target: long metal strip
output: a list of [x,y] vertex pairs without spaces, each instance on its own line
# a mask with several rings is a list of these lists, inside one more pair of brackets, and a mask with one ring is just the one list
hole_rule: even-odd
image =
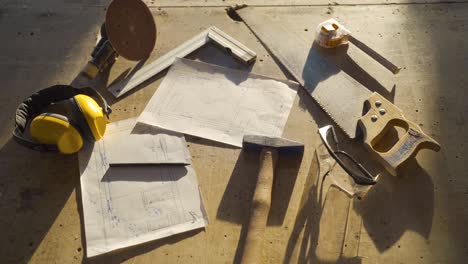
[[371,92],[350,76],[331,63],[318,51],[312,47],[314,39],[305,39],[295,33],[291,30],[286,29],[281,21],[275,21],[265,13],[257,12],[250,8],[244,8],[236,11],[247,25],[259,39],[263,44],[284,66],[304,87],[321,107],[350,138],[356,138],[357,121],[362,115],[364,101],[371,95]]
[[227,51],[242,62],[249,64],[253,62],[256,57],[256,53],[244,45],[214,26],[212,26],[169,52],[165,54],[151,63],[145,66],[134,74],[122,80],[115,83],[107,89],[117,98],[121,96],[163,70],[169,67],[174,63],[175,59],[184,57],[211,41]]
[[348,38],[350,42],[367,54],[382,65],[389,70],[394,74],[398,74],[401,69],[402,68],[394,64],[386,58],[370,47],[352,35],[349,35]]

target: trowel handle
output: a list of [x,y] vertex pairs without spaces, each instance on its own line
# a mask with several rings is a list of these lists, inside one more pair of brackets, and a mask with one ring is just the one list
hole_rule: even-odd
[[245,264],[260,263],[262,254],[262,245],[269,212],[271,204],[271,197],[275,165],[277,160],[277,150],[269,148],[265,148],[261,151],[258,177],[250,211],[250,218],[248,228],[247,235],[242,258],[241,263]]
[[331,185],[326,194],[324,203],[320,214],[319,231],[317,235],[318,237],[318,243],[315,249],[315,253],[318,263],[337,263],[339,262],[344,250],[343,248],[346,236],[347,230],[350,227],[347,225],[350,208],[352,201],[352,197],[350,196],[338,186]]
[[357,47],[367,54],[382,65],[383,66],[389,70],[394,74],[397,74],[401,69],[401,67],[399,67],[394,64],[374,50],[362,42],[351,35],[348,35],[348,41],[352,43]]
[[[411,157],[416,155],[419,150],[424,148],[440,151],[440,145],[433,139],[424,133],[420,127],[416,124],[407,120],[396,106],[377,93],[373,93],[367,101],[370,106],[369,110],[359,121],[359,125],[363,132],[364,136],[364,142],[366,146],[371,152],[375,153],[379,160],[392,175],[396,176],[397,167]],[[401,127],[407,131],[387,152],[382,152],[375,149],[375,146],[387,140],[386,133],[394,127]]]

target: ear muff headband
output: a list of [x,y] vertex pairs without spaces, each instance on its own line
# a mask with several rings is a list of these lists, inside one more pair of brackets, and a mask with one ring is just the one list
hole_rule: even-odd
[[44,144],[38,143],[23,136],[23,132],[20,131],[18,127],[13,131],[13,135],[15,140],[16,141],[22,145],[35,150],[40,151],[47,152],[45,151],[57,152],[58,150],[57,145],[53,144]]
[[97,102],[88,96],[83,94],[81,94],[73,97],[71,100],[73,100],[77,107],[74,109],[79,112],[78,116],[80,121],[85,123],[82,126],[88,130],[88,135],[91,141],[96,141],[100,140],[103,136],[105,132],[107,124],[107,119],[104,115],[101,107],[97,103]]
[[75,97],[69,99],[70,103],[73,104],[72,111],[73,120],[77,123],[80,130],[84,138],[91,142],[94,141],[94,138],[89,125],[84,117],[82,112],[78,103],[75,99]]
[[81,88],[77,88],[67,85],[55,85],[48,88],[46,88],[37,92],[32,95],[19,105],[16,111],[15,122],[15,128],[13,135],[16,141],[26,146],[34,149],[46,151],[51,150],[57,150],[56,146],[47,144],[41,144],[25,138],[23,134],[28,122],[35,116],[41,113],[42,109],[51,104],[71,98],[79,94],[83,94],[88,95],[94,99],[97,99],[105,114],[108,117],[111,112],[111,109],[104,98],[95,90],[89,87]]
[[73,88],[79,91],[76,95],[80,94],[84,94],[94,98],[94,99],[98,99],[99,102],[98,103],[102,108],[107,118],[109,118],[109,116],[112,112],[112,110],[105,99],[103,98],[101,94],[94,89],[90,87],[85,87],[81,88]]
[[106,101],[97,91],[89,87],[81,88],[77,88],[67,85],[55,85],[48,88],[46,88],[37,92],[32,95],[19,105],[16,112],[15,125],[22,133],[25,130],[27,123],[31,118],[40,113],[42,109],[51,104],[71,98],[79,94],[86,94],[98,100],[107,117],[112,112]]

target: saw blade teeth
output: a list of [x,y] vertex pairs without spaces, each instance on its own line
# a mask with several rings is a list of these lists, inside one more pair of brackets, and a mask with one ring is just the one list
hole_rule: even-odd
[[350,134],[338,123],[334,117],[326,108],[318,99],[312,96],[312,97],[314,100],[319,106],[326,114],[329,118],[331,118],[334,124],[334,125],[338,126],[341,130],[342,131],[350,138],[352,138]]

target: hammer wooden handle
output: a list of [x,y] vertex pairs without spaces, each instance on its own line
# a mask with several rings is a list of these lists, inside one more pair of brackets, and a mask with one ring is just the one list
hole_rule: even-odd
[[241,264],[261,263],[262,247],[267,220],[271,204],[271,197],[275,165],[277,160],[277,150],[270,148],[264,148],[261,153],[260,158],[260,165],[258,177],[250,211],[250,219]]

